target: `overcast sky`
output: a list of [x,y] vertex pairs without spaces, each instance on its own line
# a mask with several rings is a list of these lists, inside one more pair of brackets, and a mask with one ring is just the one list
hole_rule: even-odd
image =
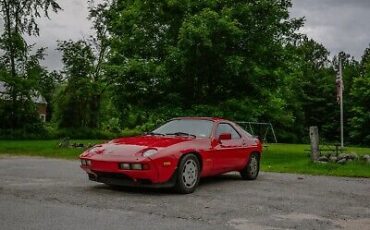
[[354,56],[356,59],[360,59],[364,51],[370,44],[370,0],[293,0],[293,7],[291,10],[291,17],[300,17],[304,16],[306,19],[305,25],[301,30],[301,32],[307,34],[308,36],[321,43],[330,51],[332,56],[338,54],[341,50]]
[[57,40],[77,40],[85,37],[86,38],[93,33],[91,29],[91,24],[88,20],[88,7],[87,0],[57,0],[57,1],[63,10],[56,14],[50,13],[50,20],[43,18],[38,21],[40,29],[40,37],[33,37],[26,39],[31,43],[36,43],[38,47],[48,47],[48,54],[44,63],[42,63],[51,70],[57,69],[57,70],[61,69],[61,55],[59,51],[56,51],[57,45]]
[[[293,7],[291,10],[291,17],[306,17],[305,25],[300,31],[322,44],[334,55],[340,51],[344,51],[352,55],[357,59],[361,57],[365,48],[369,46],[370,40],[370,0],[293,0]],[[41,30],[40,37],[27,39],[30,41],[35,42],[40,46],[48,48],[48,55],[44,64],[51,70],[61,68],[60,53],[55,50],[57,45],[57,40],[66,40],[71,39],[76,40],[84,37],[88,37],[92,32],[90,28],[92,26],[87,19],[87,0],[59,0],[58,2],[64,10],[56,14],[51,14],[51,20],[40,19],[39,25]]]

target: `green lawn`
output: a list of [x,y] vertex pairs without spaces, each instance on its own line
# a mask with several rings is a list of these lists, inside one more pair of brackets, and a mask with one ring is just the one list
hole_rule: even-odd
[[[24,141],[0,140],[0,154],[13,155],[36,156],[40,156],[54,158],[73,159],[77,159],[79,155],[84,151],[80,148],[58,148],[59,140],[42,140],[34,141],[36,140]],[[70,143],[74,143],[93,144],[101,143],[103,141],[95,140],[71,140]]]
[[[280,172],[299,173],[303,174],[322,175],[342,176],[357,177],[370,177],[370,164],[360,161],[352,162],[342,165],[333,163],[321,164],[311,162],[308,155],[310,153],[303,151],[306,149],[310,149],[309,145],[297,144],[269,144],[269,146],[263,153],[263,158],[261,162],[261,171]],[[370,154],[370,148],[346,147],[346,152],[354,152],[359,155]]]
[[[261,166],[262,171],[298,173],[302,174],[325,175],[359,177],[366,177],[370,178],[370,165],[363,162],[353,162],[342,165],[332,163],[324,164],[311,163],[307,152],[303,151],[310,148],[308,145],[287,144],[269,144],[269,147],[264,151]],[[75,148],[58,148],[58,140],[23,141],[16,141],[0,140],[0,154],[5,155],[17,156],[21,155],[28,156],[39,156],[55,158],[72,159],[77,159],[78,155],[83,152],[83,149]],[[360,155],[370,154],[370,148],[363,148],[351,147],[347,148],[347,152],[354,152]],[[72,140],[71,143],[82,143],[86,144],[91,143],[98,143],[103,142],[98,140]]]

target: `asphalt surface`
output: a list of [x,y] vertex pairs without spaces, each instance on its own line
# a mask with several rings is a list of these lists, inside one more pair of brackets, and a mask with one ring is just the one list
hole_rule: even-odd
[[362,179],[270,173],[261,173],[256,181],[242,181],[237,173],[232,173],[217,177],[203,179],[197,191],[188,195],[179,195],[166,190],[140,189],[118,189],[88,181],[86,176],[79,168],[79,162],[75,161],[35,158],[14,158],[0,157],[0,229],[7,230],[18,229],[107,229],[111,230],[118,229],[130,230],[151,229],[234,229],[238,230],[247,229],[358,229],[365,230],[370,229],[370,179]]

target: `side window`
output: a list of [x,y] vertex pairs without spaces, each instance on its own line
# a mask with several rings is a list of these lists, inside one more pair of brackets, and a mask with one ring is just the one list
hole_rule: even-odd
[[230,125],[225,123],[222,123],[218,125],[216,132],[216,138],[218,138],[220,134],[225,133],[231,133],[231,138],[233,139],[237,139],[241,138],[240,134]]

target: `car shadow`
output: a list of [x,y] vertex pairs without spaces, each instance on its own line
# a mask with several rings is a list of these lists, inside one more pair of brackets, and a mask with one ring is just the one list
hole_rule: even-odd
[[137,194],[156,195],[160,196],[163,195],[167,195],[176,194],[176,193],[173,189],[169,188],[157,188],[137,187],[130,187],[111,185],[100,184],[94,186],[94,189],[99,190],[104,190],[118,192],[122,192],[132,194]]
[[233,173],[227,173],[229,174],[224,174],[215,176],[202,178],[200,181],[199,186],[205,186],[215,184],[227,183],[231,181],[241,181],[241,178],[239,174]]
[[[178,193],[172,188],[157,188],[135,187],[129,187],[109,185],[102,184],[98,184],[93,187],[94,190],[103,190],[128,193],[134,194],[138,194],[155,195],[159,196],[164,195],[184,195]],[[202,178],[198,186],[201,187],[206,187],[212,185],[218,184],[231,183],[231,181],[241,181],[241,178],[239,174],[233,173],[229,173],[227,174],[219,175],[215,176]]]

